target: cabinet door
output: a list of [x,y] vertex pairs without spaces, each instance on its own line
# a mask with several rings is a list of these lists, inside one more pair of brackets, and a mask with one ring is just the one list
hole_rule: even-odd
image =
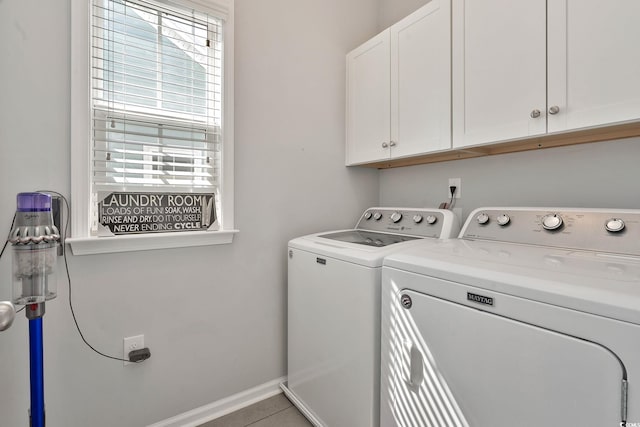
[[389,30],[387,29],[351,52],[347,56],[347,107],[346,164],[350,165],[387,159],[389,155],[390,129],[390,49]]
[[[460,147],[542,134],[546,132],[546,0],[517,1],[509,0],[460,0],[453,3],[453,147]],[[540,111],[536,118],[531,116],[533,111]]]
[[393,144],[390,155],[394,158],[437,151],[451,148],[451,0],[433,0],[425,6],[391,27],[391,140]]
[[640,38],[640,2],[636,0],[556,0],[549,3],[548,19],[549,85],[548,108],[557,107],[557,113],[548,115],[548,131],[553,132],[595,126],[640,118],[640,50],[637,45]]

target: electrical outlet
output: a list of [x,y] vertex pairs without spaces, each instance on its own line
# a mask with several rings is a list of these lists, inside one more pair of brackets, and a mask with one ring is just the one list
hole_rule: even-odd
[[451,197],[451,193],[450,189],[451,185],[456,187],[456,191],[454,196],[455,200],[461,197],[461,178],[449,178],[449,183],[447,189],[447,198],[450,199]]
[[[134,350],[138,350],[144,348],[144,335],[136,335],[138,336],[127,337],[123,339],[123,359],[129,360],[129,352]],[[123,362],[125,366],[134,363],[126,361]]]

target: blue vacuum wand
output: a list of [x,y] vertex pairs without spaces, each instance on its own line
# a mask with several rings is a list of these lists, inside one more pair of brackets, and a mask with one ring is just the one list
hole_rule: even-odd
[[57,250],[60,234],[54,224],[51,209],[52,203],[50,195],[42,193],[20,193],[17,197],[17,208],[15,226],[9,237],[13,250],[13,304],[26,306],[26,316],[29,320],[30,370],[31,397],[30,418],[30,427],[45,427],[43,345],[43,335],[42,318],[45,312],[45,302],[56,297],[57,293],[56,267],[57,261]]
[[29,335],[30,359],[30,427],[45,427],[44,382],[43,347],[43,339],[42,316],[33,318],[29,318],[30,311],[40,311],[44,312],[44,303],[30,305],[27,309],[27,316],[29,319]]

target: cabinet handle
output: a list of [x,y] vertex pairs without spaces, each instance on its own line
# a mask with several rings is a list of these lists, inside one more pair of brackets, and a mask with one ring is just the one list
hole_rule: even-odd
[[530,113],[530,117],[533,118],[537,118],[541,115],[541,111],[537,109],[535,109]]
[[389,146],[393,147],[396,146],[396,142],[392,141],[390,141]]
[[553,106],[549,108],[549,114],[553,115],[557,114],[560,110],[558,106]]
[[386,148],[388,147],[388,143],[387,142],[383,142],[382,144],[382,148]]

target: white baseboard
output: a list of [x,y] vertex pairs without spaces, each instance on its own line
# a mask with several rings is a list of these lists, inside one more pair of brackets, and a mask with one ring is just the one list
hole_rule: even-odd
[[279,385],[285,395],[292,403],[307,419],[314,427],[326,427],[306,406],[297,396],[293,391],[288,388],[288,383],[284,382]]
[[282,377],[263,384],[228,397],[167,419],[148,426],[149,427],[196,427],[202,424],[230,413],[243,408],[257,402],[276,395],[282,393],[279,385],[286,380],[286,377]]

